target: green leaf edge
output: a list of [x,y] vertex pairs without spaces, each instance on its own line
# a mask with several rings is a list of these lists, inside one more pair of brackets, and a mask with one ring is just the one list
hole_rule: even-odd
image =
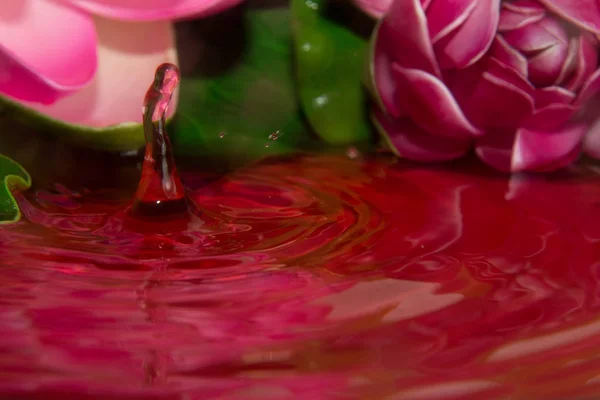
[[[376,88],[374,67],[375,49],[375,44],[378,38],[379,32],[383,19],[382,19],[377,22],[368,44],[367,52],[367,56],[365,60],[365,66],[364,70],[363,83],[371,97],[374,103],[373,107],[377,107],[387,115],[386,108]],[[374,115],[373,110],[370,113],[370,120],[376,131],[380,135],[379,145],[381,148],[390,152],[395,156],[399,158],[403,158],[403,156],[393,143],[388,133],[377,120]]]
[[383,22],[383,19],[379,20],[374,28],[369,41],[368,41],[365,60],[363,83],[371,97],[379,108],[385,111],[385,107],[381,98],[376,88],[374,67],[375,51],[376,42],[378,38],[380,28]]
[[380,138],[379,144],[382,149],[390,152],[394,155],[399,158],[403,158],[403,156],[395,146],[392,141],[387,132],[375,117],[372,112],[370,116],[371,121],[374,126],[376,130],[380,135],[381,139]]
[[0,96],[0,112],[6,119],[19,122],[32,128],[42,130],[58,138],[63,139],[74,145],[99,150],[118,152],[133,150],[143,147],[145,142],[142,123],[126,122],[105,127],[92,127],[64,122],[50,117],[10,99]]
[[[5,175],[2,179],[3,184],[0,187],[0,199],[5,196],[7,199],[5,204],[13,207],[13,215],[0,213],[0,225],[11,224],[19,221],[22,215],[12,191],[13,190],[26,190],[30,188],[32,183],[31,177],[27,171],[18,163],[11,159],[5,156],[0,154],[0,165],[4,162],[8,163],[11,169],[18,171],[19,175],[12,174]],[[8,215],[8,220],[3,218]]]

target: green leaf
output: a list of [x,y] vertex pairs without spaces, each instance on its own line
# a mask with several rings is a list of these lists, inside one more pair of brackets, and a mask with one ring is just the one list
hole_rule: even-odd
[[16,222],[21,218],[21,214],[12,192],[16,190],[27,190],[31,185],[31,178],[27,171],[19,164],[7,157],[0,155],[0,224],[12,223]]
[[340,145],[367,141],[370,137],[371,128],[366,110],[366,94],[362,85],[367,41],[353,31],[331,19],[327,15],[328,7],[332,4],[327,0],[292,0],[292,6],[297,76],[300,96],[303,109],[312,127],[323,139],[332,144]]
[[[243,53],[233,66],[213,76],[183,76],[177,116],[173,127],[170,131],[175,153],[179,155],[192,156],[206,155],[211,158],[224,159],[235,162],[251,161],[266,155],[286,153],[305,146],[312,141],[303,122],[295,91],[292,68],[292,44],[289,13],[288,9],[246,9],[240,22],[225,21],[219,24],[222,28],[225,24],[229,30],[235,25],[242,25],[245,41]],[[215,46],[217,52],[225,52],[229,46]],[[205,42],[194,47],[206,47]],[[209,23],[200,20],[198,24]]]
[[0,127],[14,130],[16,126],[35,130],[40,133],[54,136],[58,138],[79,146],[95,149],[105,150],[114,152],[125,151],[139,148],[143,146],[144,142],[143,128],[141,124],[130,122],[101,128],[67,123],[59,120],[53,119],[35,110],[26,107],[5,97],[0,96],[0,111],[4,117],[0,120]]

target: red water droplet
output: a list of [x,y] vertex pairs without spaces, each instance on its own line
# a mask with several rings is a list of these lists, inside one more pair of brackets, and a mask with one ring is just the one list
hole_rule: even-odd
[[165,125],[165,115],[174,92],[179,83],[180,76],[178,67],[172,64],[166,63],[159,66],[156,70],[154,81],[148,90],[144,100],[143,121],[146,145],[141,177],[132,211],[135,215],[159,215],[181,213],[186,210],[185,191],[180,179],[175,163],[172,149]]

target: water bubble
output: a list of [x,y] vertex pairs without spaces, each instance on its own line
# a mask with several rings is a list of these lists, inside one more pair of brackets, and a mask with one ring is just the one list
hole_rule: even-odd
[[268,138],[268,139],[273,141],[277,140],[280,136],[281,135],[279,130],[277,130],[277,131],[270,134]]
[[349,147],[346,152],[347,157],[351,159],[357,159],[360,155],[360,153],[356,147],[352,146],[353,147]]
[[120,153],[120,156],[123,157],[136,157],[138,156],[140,152],[139,149],[135,149],[133,150],[125,151]]

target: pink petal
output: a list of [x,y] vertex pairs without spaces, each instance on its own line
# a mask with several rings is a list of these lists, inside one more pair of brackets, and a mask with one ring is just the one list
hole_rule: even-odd
[[557,44],[540,51],[534,56],[529,59],[529,79],[536,87],[542,87],[552,85],[558,80],[568,55],[568,45],[566,44]]
[[393,0],[354,0],[357,6],[361,8],[365,12],[373,17],[378,19],[384,16],[391,4]]
[[59,98],[83,87],[90,82],[96,70],[96,35],[93,22],[89,17],[72,9],[47,0],[26,0],[10,1],[4,0],[0,12],[0,92],[15,99],[50,104]]
[[597,95],[600,90],[600,69],[594,72],[590,77],[583,85],[575,102],[576,105],[582,105],[592,98]]
[[437,42],[434,47],[441,65],[445,68],[464,68],[475,63],[482,57],[492,44],[498,26],[500,7],[500,0],[487,0],[485,1],[477,1],[476,7],[470,14],[464,23],[450,34]]
[[436,76],[441,77],[440,69],[435,57],[429,35],[426,17],[419,0],[404,0],[400,1],[394,1],[388,13],[380,26],[378,34],[378,40],[382,41],[383,46],[390,51],[393,59],[404,68],[417,69],[422,70]]
[[584,139],[584,143],[583,148],[585,153],[594,158],[600,159],[600,119],[598,119],[589,129]]
[[513,69],[526,79],[528,76],[528,61],[524,56],[511,46],[499,35],[497,35],[490,49],[489,55],[495,59],[505,65]]
[[598,48],[595,39],[586,34],[582,34],[578,41],[575,65],[576,65],[575,71],[569,82],[565,85],[570,91],[578,91],[587,79],[588,80],[598,67]]
[[78,7],[90,13],[113,19],[142,21],[161,20],[168,20],[187,17],[198,17],[205,16],[216,13],[240,3],[241,0],[59,0],[65,3],[69,3]]
[[504,66],[493,59],[488,59],[484,70],[479,77],[461,84],[471,88],[470,92],[465,91],[461,98],[461,103],[468,117],[479,126],[489,128],[496,128],[501,127],[516,128],[533,113],[534,107],[533,95],[534,89],[526,80],[513,69]]
[[561,85],[564,83],[565,79],[569,78],[575,69],[578,61],[578,54],[580,46],[580,41],[579,37],[572,37],[569,41],[568,51],[560,72],[554,84],[555,85]]
[[535,24],[531,24],[519,29],[503,33],[504,37],[509,44],[518,50],[526,53],[533,52],[537,52],[558,44],[567,45],[569,41],[566,33],[557,20],[550,18],[546,18]]
[[600,3],[596,0],[538,0],[549,9],[563,18],[576,25],[584,29],[600,34]]
[[515,142],[511,164],[512,171],[522,171],[526,170],[535,171],[547,171],[561,168],[572,163],[579,156],[582,141],[587,129],[585,125],[570,125],[560,130],[551,132],[525,129],[526,128],[519,129],[515,138]]
[[515,131],[490,131],[476,141],[475,147],[475,151],[477,155],[483,162],[500,171],[509,172],[511,168],[512,149],[513,147],[515,135]]
[[392,120],[376,109],[373,114],[373,119],[375,124],[390,146],[398,156],[407,158],[412,160],[428,162],[433,161],[444,161],[459,158],[465,154],[470,148],[471,144],[471,140],[458,140],[431,135],[417,126],[409,119]]
[[[126,23],[97,17],[95,21],[99,39],[98,60],[98,70],[91,85],[82,90],[51,105],[27,104],[45,115],[70,123],[101,127],[127,122],[141,122],[141,107],[143,95],[153,79],[156,66],[164,62],[176,62],[177,57],[174,45],[174,34],[171,24],[167,22]],[[176,95],[167,114],[172,115],[176,107]]]
[[545,88],[537,89],[534,94],[535,105],[538,109],[551,104],[569,104],[573,103],[576,97],[574,93],[564,88],[556,86],[553,86]]
[[446,36],[460,26],[469,16],[473,12],[478,0],[455,0],[453,1],[438,1],[432,2],[426,13],[428,25],[429,33],[432,39],[432,43],[435,43],[440,39]]
[[526,15],[535,15],[544,14],[545,12],[544,8],[538,3],[534,0],[518,0],[516,1],[508,2],[503,4],[503,8]]
[[516,30],[530,24],[535,23],[543,19],[545,15],[544,9],[540,8],[538,12],[526,14],[516,11],[510,8],[510,3],[504,3],[500,15],[498,30],[500,32]]
[[443,136],[455,138],[468,138],[480,134],[479,130],[473,126],[465,116],[452,94],[444,84],[434,76],[424,71],[403,68],[394,63],[393,71],[398,87],[397,101],[415,123],[435,136]]
[[568,104],[560,104],[551,104],[537,110],[523,123],[523,127],[531,130],[552,131],[563,126],[574,116],[578,109],[578,107]]
[[381,102],[381,106],[385,108],[387,112],[396,118],[400,117],[401,113],[400,107],[396,101],[396,91],[397,93],[396,83],[392,73],[392,67],[393,61],[390,56],[390,51],[386,50],[386,45],[391,45],[391,43],[385,41],[379,40],[379,29],[376,29],[372,35],[370,47],[370,75],[375,91],[374,96]]

